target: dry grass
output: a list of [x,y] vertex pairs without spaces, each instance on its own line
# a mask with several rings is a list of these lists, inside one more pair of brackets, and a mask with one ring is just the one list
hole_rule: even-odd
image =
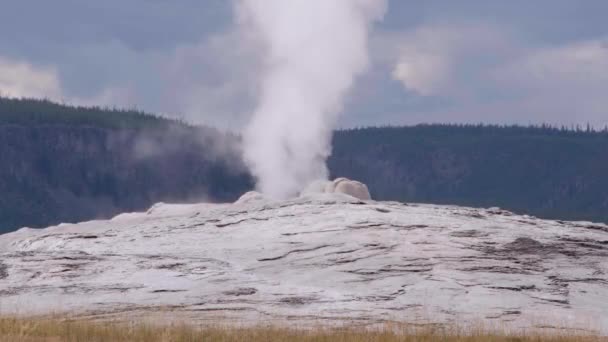
[[345,329],[295,329],[262,327],[246,328],[196,327],[184,325],[161,326],[139,323],[128,324],[38,319],[0,318],[0,341],[23,342],[58,342],[62,341],[81,342],[111,341],[116,342],[128,341],[145,342],[219,341],[268,342],[283,341],[306,342],[391,342],[395,341],[410,342],[442,341],[449,342],[571,342],[593,342],[608,341],[606,338],[578,335],[571,333],[550,333],[542,332],[522,334],[487,332],[481,329],[477,330],[461,331],[457,329],[436,328],[413,328],[389,326],[377,330]]

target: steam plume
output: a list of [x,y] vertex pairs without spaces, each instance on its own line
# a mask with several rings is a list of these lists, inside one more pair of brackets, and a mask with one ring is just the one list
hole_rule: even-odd
[[328,178],[325,162],[331,151],[331,135],[338,115],[341,111],[344,96],[353,83],[356,76],[364,71],[368,64],[367,42],[369,29],[374,21],[382,17],[386,8],[386,0],[237,0],[237,8],[241,25],[255,35],[264,50],[264,66],[258,105],[244,133],[245,159],[257,181],[258,190],[274,198],[284,198],[296,194],[312,181]]

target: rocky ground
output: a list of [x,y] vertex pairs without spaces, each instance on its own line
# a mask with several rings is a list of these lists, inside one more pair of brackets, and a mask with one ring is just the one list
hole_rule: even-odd
[[269,201],[260,196],[249,196],[236,204],[156,205],[145,213],[123,214],[111,220],[62,225],[41,230],[26,229],[0,236],[0,311],[4,314],[39,314],[63,312],[84,316],[111,317],[172,311],[174,316],[203,321],[218,320],[252,323],[286,321],[298,323],[358,322],[365,324],[395,320],[421,324],[450,322],[458,324],[480,322],[513,327],[567,327],[608,333],[608,226],[584,222],[549,221],[514,214],[497,208],[487,209],[366,201],[340,194],[317,194],[286,201]]

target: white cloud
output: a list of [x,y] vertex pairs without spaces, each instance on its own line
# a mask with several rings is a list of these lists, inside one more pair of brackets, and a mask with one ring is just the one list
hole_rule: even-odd
[[445,81],[448,76],[449,68],[449,61],[443,56],[438,54],[426,53],[412,51],[404,54],[395,67],[392,74],[394,79],[402,82],[404,87],[408,89],[416,92],[422,95],[432,95],[441,85]]
[[54,68],[46,67],[37,67],[25,62],[11,60],[6,58],[0,57],[0,95],[10,97],[22,97],[45,98],[56,100],[61,100],[62,94],[58,73]]
[[516,80],[527,83],[528,87],[549,88],[556,86],[581,87],[587,88],[602,87],[604,91],[608,85],[608,46],[601,40],[593,40],[589,41],[578,42],[562,46],[538,49],[524,56],[505,69],[502,75],[505,79]]
[[[504,26],[468,22],[464,25],[424,21],[412,28],[377,31],[370,42],[374,67],[357,85],[357,91],[346,108],[345,126],[365,124],[437,122],[479,122],[581,124],[589,122],[597,126],[608,124],[608,47],[606,39],[594,39],[544,42],[533,41],[528,33]],[[193,122],[238,130],[246,120],[259,87],[256,74],[260,65],[258,52],[243,38],[247,33],[228,29],[222,32],[201,33],[199,40],[191,39],[157,49],[135,49],[119,40],[113,39],[75,45],[66,44],[54,46],[47,59],[54,62],[35,63],[39,58],[25,56],[12,58],[0,57],[0,94],[6,96],[47,98],[74,104],[136,107],[158,113],[175,114]]]
[[73,105],[137,108],[163,115],[176,116],[194,123],[210,125],[225,129],[239,129],[245,122],[252,107],[251,102],[257,90],[257,52],[243,39],[248,33],[231,30],[204,36],[198,41],[180,44],[164,50],[136,50],[118,40],[64,47],[65,57],[56,59],[60,62],[54,67],[37,67],[25,60],[14,61],[0,57],[0,96],[45,98]]
[[387,50],[393,54],[391,76],[401,83],[410,96],[433,96],[444,104],[412,114],[405,109],[399,114],[400,122],[468,122],[581,124],[590,123],[596,126],[608,125],[608,44],[602,39],[569,42],[551,46],[539,46],[526,41],[525,37],[497,27],[447,26],[422,26],[413,30],[390,35],[383,44],[398,46],[398,51]]
[[92,106],[110,106],[135,107],[137,104],[135,87],[125,85],[113,86],[102,86],[99,91],[89,96],[70,95],[62,86],[59,74],[56,67],[37,67],[25,61],[17,61],[10,59],[0,57],[0,96],[19,98],[43,98],[58,102],[75,105]]
[[451,70],[450,64],[457,50],[459,37],[455,36],[453,31],[442,28],[421,28],[395,36],[389,42],[397,46],[398,54],[392,74],[393,79],[400,81],[406,89],[425,96],[432,95],[438,92],[449,82]]
[[504,44],[510,44],[507,36],[494,28],[486,26],[468,26],[464,27],[438,26],[423,26],[414,30],[395,35],[389,41],[398,47],[398,52],[392,73],[393,79],[400,81],[406,89],[425,96],[434,95],[439,95],[451,92],[458,86],[460,71],[469,66],[471,57],[482,55],[490,50],[502,50]]
[[530,50],[525,54],[494,71],[492,80],[496,82],[497,86],[507,89],[516,89],[520,94],[519,102],[512,104],[531,118],[538,117],[536,121],[557,122],[576,124],[590,123],[600,127],[608,124],[608,61],[608,48],[602,39],[592,40]]

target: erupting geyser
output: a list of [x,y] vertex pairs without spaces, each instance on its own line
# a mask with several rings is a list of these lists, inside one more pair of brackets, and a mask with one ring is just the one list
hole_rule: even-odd
[[328,174],[325,162],[331,151],[331,135],[338,115],[342,109],[344,96],[352,85],[356,76],[363,72],[368,64],[367,46],[369,29],[374,21],[382,17],[386,9],[386,0],[238,0],[236,6],[239,23],[250,33],[256,34],[264,50],[264,66],[258,105],[244,133],[244,149],[245,159],[252,173],[256,177],[258,190],[271,197],[280,199],[296,195],[314,181],[327,179]]

